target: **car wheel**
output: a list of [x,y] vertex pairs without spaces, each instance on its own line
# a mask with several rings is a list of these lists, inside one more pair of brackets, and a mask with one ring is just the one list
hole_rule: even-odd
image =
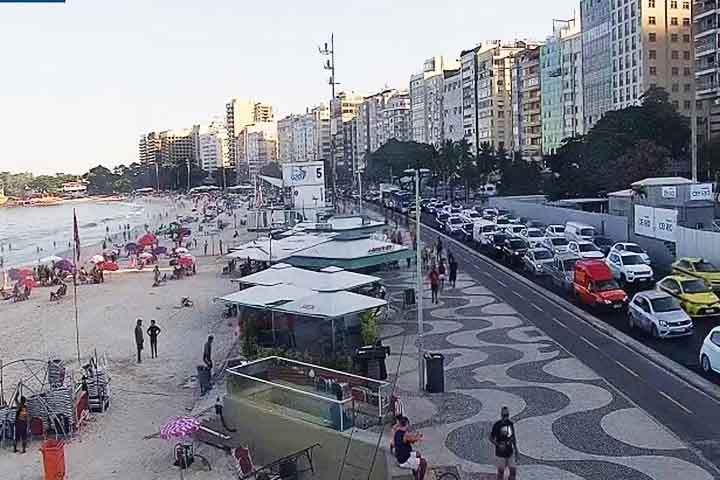
[[655,339],[659,338],[659,333],[658,329],[656,325],[653,325],[651,329],[651,336]]
[[708,374],[711,372],[712,368],[708,356],[703,354],[701,358],[701,367],[704,373]]

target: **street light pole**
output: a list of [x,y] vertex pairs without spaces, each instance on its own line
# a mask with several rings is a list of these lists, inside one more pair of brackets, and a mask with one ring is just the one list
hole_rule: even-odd
[[[336,200],[337,194],[336,188],[337,174],[335,159],[335,140],[332,133],[333,119],[333,102],[335,101],[336,93],[335,88],[338,83],[336,81],[335,68],[334,33],[331,33],[330,45],[326,41],[323,47],[318,48],[321,55],[330,57],[323,66],[324,69],[330,71],[329,83],[331,87],[331,99],[329,107],[330,111],[330,163],[331,171],[331,183],[333,194],[333,200]],[[342,107],[341,109],[341,119],[342,117]]]
[[187,172],[187,190],[189,193],[190,189],[190,173],[191,169],[190,164],[190,159],[188,158],[186,158]]
[[416,233],[415,237],[416,261],[416,289],[417,293],[416,297],[418,330],[418,388],[421,393],[424,388],[424,379],[425,375],[424,371],[423,336],[423,311],[422,306],[423,298],[422,289],[423,283],[420,244],[420,235],[421,231],[420,224],[420,169],[415,169],[415,217]]

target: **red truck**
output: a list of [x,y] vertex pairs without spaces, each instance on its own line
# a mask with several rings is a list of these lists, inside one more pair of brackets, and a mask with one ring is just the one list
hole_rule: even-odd
[[628,298],[626,292],[621,289],[615,280],[609,268],[603,261],[597,260],[581,260],[576,263],[574,273],[573,292],[580,302],[591,307],[607,309],[621,309],[627,306]]

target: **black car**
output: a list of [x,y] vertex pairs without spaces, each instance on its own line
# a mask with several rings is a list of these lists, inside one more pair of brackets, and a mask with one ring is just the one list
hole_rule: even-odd
[[497,257],[500,257],[502,254],[506,239],[510,238],[508,234],[504,232],[498,231],[492,235],[492,241],[490,246],[491,250],[491,253]]
[[523,257],[528,249],[527,243],[522,239],[515,237],[511,237],[505,240],[502,251],[506,261],[511,265],[515,265],[521,263]]
[[593,242],[607,258],[610,250],[615,243],[613,240],[608,237],[602,236],[593,236]]
[[459,235],[460,239],[467,242],[467,241],[471,241],[473,238],[473,230],[474,224],[469,222],[465,222],[462,227],[462,230]]

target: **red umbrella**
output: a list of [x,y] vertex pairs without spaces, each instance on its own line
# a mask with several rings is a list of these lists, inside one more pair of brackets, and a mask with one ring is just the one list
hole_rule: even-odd
[[21,279],[19,283],[23,287],[34,288],[37,286],[36,283],[32,277],[28,277]]
[[177,264],[183,267],[191,267],[194,263],[194,259],[191,257],[186,257],[180,257]]
[[139,238],[137,243],[143,246],[151,246],[157,243],[157,239],[155,235],[151,233],[147,233],[145,234]]
[[119,266],[117,263],[109,262],[105,262],[103,263],[102,264],[102,270],[105,271],[115,271],[119,270]]

